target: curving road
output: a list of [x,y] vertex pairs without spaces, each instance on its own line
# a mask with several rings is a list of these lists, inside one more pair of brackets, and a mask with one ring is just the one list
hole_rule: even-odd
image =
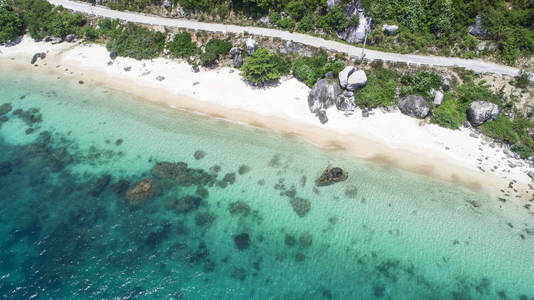
[[[299,33],[294,33],[273,29],[254,27],[199,22],[194,20],[180,19],[174,19],[129,12],[118,11],[100,6],[92,6],[91,4],[66,0],[47,0],[54,5],[60,5],[70,10],[100,17],[111,18],[136,23],[207,31],[216,32],[241,33],[247,32],[254,35],[279,38],[296,42],[319,48],[321,48],[344,53],[350,56],[357,57],[361,56],[362,48]],[[365,50],[365,57],[372,60],[379,59],[386,61],[399,62],[404,62],[410,64],[433,66],[454,66],[463,67],[478,72],[485,72],[515,76],[517,75],[519,70],[515,68],[483,61],[448,57],[413,55],[383,52],[372,50]]]

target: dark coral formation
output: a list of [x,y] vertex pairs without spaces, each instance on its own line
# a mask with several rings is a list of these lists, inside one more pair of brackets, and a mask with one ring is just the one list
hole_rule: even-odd
[[342,170],[343,169],[336,167],[332,167],[334,168],[327,168],[317,180],[316,183],[317,186],[324,186],[329,185],[346,180],[348,178],[348,174]]
[[242,233],[240,234],[234,235],[233,240],[234,238],[234,242],[238,250],[244,250],[249,248],[251,243],[249,234],[247,233]]
[[148,178],[140,181],[136,183],[130,188],[126,191],[125,196],[127,203],[131,206],[135,208],[140,206],[145,203],[145,201],[155,197],[160,191],[157,181],[153,179]]

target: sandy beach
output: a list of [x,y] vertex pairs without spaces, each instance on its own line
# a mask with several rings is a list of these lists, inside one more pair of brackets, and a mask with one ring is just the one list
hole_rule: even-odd
[[[307,98],[310,89],[304,84],[293,78],[281,80],[278,86],[260,89],[249,86],[239,75],[239,70],[226,67],[194,73],[190,65],[182,61],[162,58],[141,61],[121,57],[111,62],[106,48],[101,45],[77,43],[63,43],[56,45],[42,42],[36,43],[27,35],[20,44],[12,47],[0,47],[0,63],[2,70],[26,69],[54,73],[57,77],[83,81],[87,85],[98,85],[130,94],[148,100],[164,104],[173,108],[203,113],[212,116],[297,136],[320,147],[335,150],[345,150],[360,158],[368,159],[449,181],[458,182],[516,203],[518,208],[527,203],[532,194],[528,185],[532,180],[525,174],[530,170],[530,166],[505,154],[502,148],[481,136],[475,138],[471,129],[451,130],[403,115],[399,112],[385,113],[378,109],[374,110],[369,118],[363,118],[359,109],[351,116],[347,116],[333,108],[327,111],[329,122],[323,125],[308,109]],[[46,52],[46,59],[37,61],[37,67],[30,64],[31,57],[38,52]],[[509,183],[515,180],[514,186],[510,188]],[[161,75],[164,80],[156,80]]]

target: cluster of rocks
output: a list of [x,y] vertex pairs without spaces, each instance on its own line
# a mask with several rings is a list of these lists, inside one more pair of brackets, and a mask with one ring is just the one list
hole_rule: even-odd
[[352,114],[355,109],[354,98],[354,91],[365,86],[367,79],[365,72],[349,65],[338,74],[338,78],[335,78],[334,74],[329,72],[315,83],[310,92],[308,98],[308,104],[310,111],[316,115],[323,124],[327,122],[326,109],[327,109],[335,104],[337,109],[344,112],[348,115]]
[[32,58],[30,62],[31,64],[35,64],[36,63],[38,59],[45,59],[46,57],[46,53],[42,52],[38,52],[40,53],[35,53]]

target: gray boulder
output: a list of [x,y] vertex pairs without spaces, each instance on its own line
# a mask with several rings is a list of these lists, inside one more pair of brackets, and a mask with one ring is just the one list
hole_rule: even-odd
[[247,53],[250,55],[256,48],[257,43],[256,42],[255,40],[249,37],[245,42],[246,50],[247,48]]
[[348,77],[357,70],[355,67],[351,66],[347,66],[340,72],[339,72],[338,76],[340,84],[340,85],[342,88],[346,88],[348,81]]
[[69,42],[73,42],[76,38],[76,35],[72,34],[68,34],[65,38],[65,41],[71,43]]
[[387,35],[392,35],[396,34],[398,30],[398,26],[396,25],[392,25],[384,24],[382,27],[382,31]]
[[430,93],[434,96],[433,103],[433,104],[437,106],[441,105],[444,96],[442,92],[435,90],[432,88],[430,91]]
[[359,20],[358,26],[349,26],[344,30],[340,32],[336,32],[336,35],[341,39],[351,43],[361,43],[364,39],[366,30],[370,32],[371,30],[372,19],[370,17],[366,17],[364,12],[363,5],[361,0],[353,0],[344,5],[343,12],[348,22],[353,16],[358,16]]
[[493,120],[497,117],[499,113],[499,109],[497,105],[490,102],[484,101],[473,101],[469,106],[467,110],[467,117],[472,126],[476,127],[481,125],[487,121]]
[[482,20],[481,16],[476,16],[475,19],[475,24],[469,27],[469,34],[473,35],[474,36],[478,36],[482,37],[486,36],[487,32],[486,30],[482,28]]
[[317,113],[330,107],[335,104],[337,98],[341,92],[341,90],[336,79],[324,78],[317,81],[312,88],[309,94],[308,98],[308,102],[309,108],[312,113]]
[[427,116],[430,110],[428,105],[426,101],[423,97],[416,95],[409,95],[399,99],[398,106],[400,110],[403,114],[411,116],[416,118],[423,119]]
[[35,53],[32,58],[31,60],[31,64],[32,64],[36,63],[39,58],[41,59],[45,59],[46,55],[44,52],[39,52],[41,53]]
[[448,78],[444,76],[442,76],[440,78],[441,80],[441,84],[443,91],[448,91],[450,88],[450,82]]
[[165,9],[169,9],[171,6],[171,4],[169,0],[164,0],[162,4]]
[[355,109],[354,97],[353,93],[349,91],[345,91],[345,92],[339,95],[336,99],[336,103],[335,103],[338,110],[341,111],[345,112],[345,114],[352,114],[352,113]]
[[45,38],[46,43],[47,42],[51,42],[51,44],[58,44],[63,42],[63,38],[59,37],[51,36],[49,36]]
[[232,59],[232,63],[235,68],[239,68],[243,65],[242,49],[237,47],[232,47],[229,53],[230,58]]
[[347,82],[346,89],[350,91],[353,91],[363,87],[366,85],[367,79],[365,72],[362,70],[359,70],[352,72],[348,78]]
[[11,47],[19,44],[22,40],[24,36],[22,35],[18,36],[13,40],[9,40],[4,43],[5,47]]
[[317,112],[316,115],[321,123],[324,124],[327,122],[328,122],[328,118],[326,114],[326,111],[325,110],[321,110]]

